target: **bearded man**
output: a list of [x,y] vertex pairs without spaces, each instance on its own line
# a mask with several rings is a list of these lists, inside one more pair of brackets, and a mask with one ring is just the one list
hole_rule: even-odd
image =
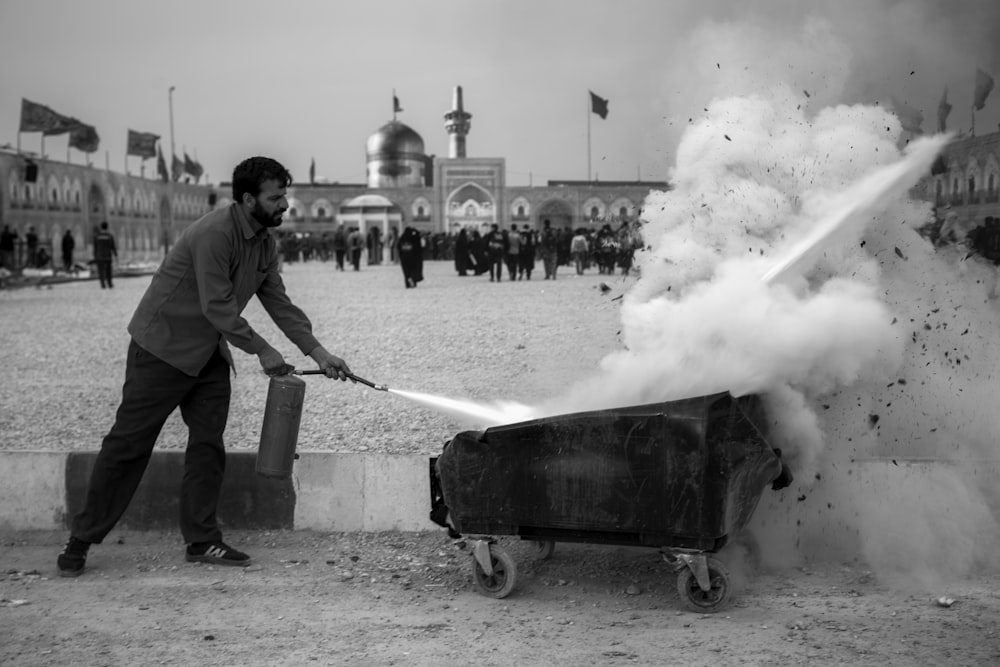
[[154,275],[129,324],[129,342],[122,399],[113,427],[104,439],[94,466],[84,508],[73,518],[70,539],[56,561],[61,576],[81,575],[91,543],[100,543],[123,515],[141,480],[157,438],[168,416],[178,407],[189,431],[180,501],[180,529],[186,544],[186,561],[241,566],[250,564],[250,557],[224,543],[216,514],[226,457],[223,440],[231,393],[229,372],[233,365],[229,344],[257,357],[266,375],[288,374],[294,368],[240,315],[254,294],[286,337],[315,362],[327,377],[346,380],[350,370],[342,359],[328,352],[313,335],[310,320],[287,296],[279,270],[276,244],[270,230],[279,226],[288,207],[286,191],[293,178],[277,160],[255,156],[240,163],[233,172],[233,205],[212,211],[189,226],[177,240]]

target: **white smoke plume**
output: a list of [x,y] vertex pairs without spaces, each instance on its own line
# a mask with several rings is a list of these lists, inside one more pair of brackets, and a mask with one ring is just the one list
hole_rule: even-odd
[[[996,346],[990,333],[1000,330],[996,301],[987,300],[987,291],[996,279],[994,270],[956,250],[937,251],[915,230],[931,220],[931,206],[894,189],[882,193],[877,203],[824,242],[801,276],[770,282],[760,279],[851,196],[864,195],[859,182],[902,161],[903,130],[897,117],[881,105],[838,105],[852,54],[828,22],[809,19],[795,33],[769,34],[764,28],[725,24],[706,25],[687,46],[689,63],[706,63],[708,46],[738,51],[748,68],[726,80],[737,94],[712,96],[684,131],[670,175],[672,191],[652,194],[644,204],[646,252],[638,256],[642,278],[625,299],[622,311],[625,349],[604,358],[600,373],[540,410],[548,414],[667,400],[723,390],[764,393],[773,423],[772,438],[786,453],[799,475],[794,493],[805,503],[812,488],[826,482],[825,497],[832,498],[816,523],[847,524],[859,537],[863,557],[888,580],[926,586],[966,573],[1000,544],[997,527],[1000,499],[987,480],[995,478],[1000,417],[992,405]],[[885,461],[927,456],[935,462],[928,474],[893,480],[891,489],[873,482],[862,492],[837,487],[838,472],[867,460]]]

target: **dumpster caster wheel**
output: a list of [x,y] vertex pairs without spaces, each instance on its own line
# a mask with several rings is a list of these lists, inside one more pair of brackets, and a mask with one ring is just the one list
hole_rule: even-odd
[[680,598],[688,610],[701,613],[713,613],[721,610],[729,603],[731,589],[729,572],[721,562],[714,558],[708,558],[707,562],[710,590],[704,591],[699,585],[693,572],[689,567],[685,567],[679,571],[677,579],[677,589]]
[[490,560],[492,569],[492,574],[487,575],[476,558],[472,558],[474,580],[480,591],[484,595],[498,599],[506,598],[512,591],[516,582],[516,566],[514,561],[504,549],[492,543],[489,547]]
[[551,540],[540,540],[536,541],[532,541],[532,552],[536,560],[547,560],[551,558],[555,549],[555,542]]

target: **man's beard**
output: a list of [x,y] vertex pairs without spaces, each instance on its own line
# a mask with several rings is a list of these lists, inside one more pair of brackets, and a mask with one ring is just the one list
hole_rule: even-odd
[[260,203],[256,200],[253,207],[250,212],[254,219],[263,226],[267,228],[280,226],[282,222],[282,217],[283,211],[277,211],[272,215],[267,215]]

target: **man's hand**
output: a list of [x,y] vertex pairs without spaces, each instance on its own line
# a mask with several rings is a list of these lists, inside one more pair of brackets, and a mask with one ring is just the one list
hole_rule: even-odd
[[285,375],[292,371],[294,367],[286,363],[281,354],[273,348],[267,347],[258,354],[259,361],[265,373],[269,376],[276,376]]
[[352,373],[344,360],[326,351],[321,345],[312,350],[309,355],[318,365],[320,369],[324,371],[327,377],[339,379],[343,381],[348,379],[347,374]]

